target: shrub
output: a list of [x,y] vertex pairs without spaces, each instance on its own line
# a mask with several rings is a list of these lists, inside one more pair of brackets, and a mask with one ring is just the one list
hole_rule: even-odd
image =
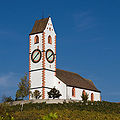
[[88,94],[86,93],[85,95],[83,92],[81,97],[83,102],[86,103],[88,99]]
[[34,91],[32,96],[37,99],[39,99],[41,96],[41,92],[40,92],[37,90]]
[[58,98],[63,95],[60,94],[60,93],[59,89],[58,91],[55,87],[51,89],[48,93],[49,98],[54,98],[52,99]]
[[43,119],[37,119],[40,120],[56,120],[58,117],[56,113],[52,114],[54,113],[51,113],[47,115],[42,118]]
[[7,113],[3,116],[0,116],[0,120],[14,120],[14,117],[11,117],[13,116]]
[[5,102],[10,102],[14,101],[11,96],[7,97],[5,95],[2,97],[2,101]]

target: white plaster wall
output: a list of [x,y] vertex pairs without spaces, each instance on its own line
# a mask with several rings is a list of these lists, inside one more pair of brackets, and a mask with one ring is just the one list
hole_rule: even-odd
[[81,90],[79,88],[75,88],[75,97],[72,96],[72,88],[74,87],[67,87],[67,99],[77,100],[81,100]]
[[[51,49],[54,53],[55,55],[55,39],[56,33],[55,35],[54,29],[52,23],[51,18],[49,18],[47,25],[44,31],[45,33],[45,51],[47,51],[47,49]],[[45,68],[48,69],[56,71],[55,70],[55,60],[53,63],[49,63],[46,59],[46,55],[45,57]],[[49,34],[52,38],[52,44],[49,44],[48,42],[48,38]],[[51,31],[48,29],[51,28]],[[56,60],[56,57],[55,58]]]
[[93,91],[85,90],[89,95],[88,101],[89,100],[91,100],[91,95],[93,92],[94,96],[94,101],[100,101],[100,93],[98,92]]
[[[51,49],[55,54],[55,36],[56,36],[52,23],[51,18],[49,18],[48,22],[44,31],[45,33],[45,52],[47,49]],[[32,71],[31,74],[31,88],[42,87],[42,70],[37,70],[39,71]],[[32,35],[31,36],[31,53],[36,49],[38,48],[39,45],[39,49],[42,51],[42,35],[44,34],[41,33],[36,34]],[[46,70],[45,71],[45,87],[52,88],[54,87],[54,83],[55,79],[54,81],[55,76],[55,72],[50,71]],[[55,60],[53,63],[49,63],[46,59],[46,51],[45,53],[45,68],[51,70],[55,71],[56,69]],[[31,70],[41,69],[42,67],[42,59],[41,57],[41,60],[37,63],[33,63],[30,59],[31,65]],[[34,37],[37,35],[38,35],[39,39],[39,43],[35,44],[34,43]],[[46,88],[45,89],[45,99],[49,99],[48,98],[47,92],[51,90]],[[52,38],[52,44],[49,44],[48,42],[48,38],[49,34]],[[33,92],[36,89],[32,89]],[[43,58],[43,52],[42,52],[42,56]],[[51,28],[51,31],[48,29]],[[55,58],[56,60],[56,57]]]
[[39,71],[35,71],[31,72],[31,88],[41,87],[42,85],[42,70],[37,70]]
[[[47,83],[45,83],[45,87],[53,88],[54,87],[58,90],[59,90],[62,96],[61,95],[59,99],[66,99],[66,84],[65,84],[61,81],[55,76],[54,77],[51,73],[50,75],[52,76],[50,77],[48,72],[50,71],[46,71],[48,76],[49,76],[49,80],[44,80],[49,82]],[[50,91],[50,89],[45,88],[45,99],[48,99],[48,94],[46,93]],[[50,78],[51,78],[51,79],[50,80]]]
[[[38,33],[38,34],[31,35],[31,54],[35,49],[37,49],[38,45],[41,52],[42,53],[42,33]],[[31,60],[31,70],[40,69],[42,68],[42,57],[41,60],[38,63],[33,63],[32,60]],[[36,35],[38,35],[39,38],[39,43],[36,44],[34,44],[34,38]],[[42,55],[43,56],[43,55]],[[31,59],[31,58],[30,59]]]
[[82,100],[82,98],[81,98],[83,90],[85,90],[85,91],[89,96],[88,95],[89,98],[87,99],[91,101],[91,95],[93,92],[94,96],[94,101],[100,101],[100,93],[98,92],[93,91],[89,90],[82,89],[78,88],[75,88],[75,97],[72,96],[72,88],[74,87],[71,87],[67,86],[67,99],[78,100]]
[[[37,89],[32,89],[30,90],[32,93],[36,90],[40,91],[41,92],[41,96],[42,94],[42,88],[35,88]],[[30,95],[30,100],[33,99],[36,99],[34,97],[32,98]],[[42,99],[42,95],[40,98],[41,99]]]
[[[45,33],[45,51],[47,51],[49,49],[51,49],[54,53],[55,54],[55,44],[56,46],[55,41],[55,36],[56,36],[52,23],[51,18],[49,18],[47,25],[44,31]],[[56,70],[56,64],[55,66],[56,62],[55,64],[56,56],[55,57],[55,59],[53,63],[49,63],[46,58],[46,52],[45,53],[45,68],[50,70],[54,70],[52,71],[45,70],[45,87],[52,88],[54,87],[54,82],[55,82],[54,78],[55,76],[55,72],[52,72]],[[51,90],[46,88],[45,91],[45,99],[48,99],[47,91],[48,92]],[[52,44],[49,44],[48,42],[48,38],[49,34],[52,38]],[[51,28],[51,31],[48,29]]]
[[[45,88],[45,99],[49,99],[48,94],[48,92],[52,89]],[[35,88],[37,89],[32,89],[30,90],[32,93],[36,90],[40,91],[41,92],[41,96],[42,94],[42,92],[43,88]],[[34,99],[36,98],[32,98],[30,95],[30,99]],[[42,96],[39,98],[40,99],[42,99]]]
[[[38,45],[41,52],[42,54],[42,33],[39,33],[37,34],[31,35],[31,49],[30,58],[31,70],[41,69],[42,67],[42,57],[41,60],[37,63],[33,63],[31,59],[31,55],[34,50],[37,49]],[[40,70],[36,71],[32,71],[31,74],[31,80],[30,78],[31,84],[31,88],[40,87],[42,84],[42,71]],[[38,35],[39,39],[39,43],[35,44],[34,43],[34,37],[37,35]]]
[[66,84],[65,84],[55,76],[54,79],[54,84],[55,88],[59,90],[62,96],[61,95],[60,99],[66,99]]
[[48,94],[48,92],[52,89],[48,88],[45,88],[45,99],[49,99]]
[[50,71],[46,70],[45,71],[45,87],[53,88],[54,86],[54,80],[55,72]]

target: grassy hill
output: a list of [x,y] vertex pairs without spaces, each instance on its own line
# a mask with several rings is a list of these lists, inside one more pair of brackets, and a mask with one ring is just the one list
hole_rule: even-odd
[[7,113],[12,116],[13,116],[15,120],[37,120],[50,113],[56,113],[58,117],[58,120],[120,120],[120,104],[116,103],[107,102],[103,101],[104,102],[93,102],[95,103],[88,102],[88,104],[87,105],[80,102],[78,103],[73,103],[55,104],[38,103],[32,104],[33,103],[28,104],[24,104],[22,112],[21,109],[21,105],[11,106],[5,104],[1,104],[0,107],[0,116],[4,115]]

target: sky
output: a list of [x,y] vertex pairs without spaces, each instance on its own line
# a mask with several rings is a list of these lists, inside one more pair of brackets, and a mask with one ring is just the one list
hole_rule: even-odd
[[5,1],[1,0],[0,3],[0,69],[0,100],[3,95],[10,96],[14,97],[17,89],[18,89],[17,85],[20,80],[20,78],[24,76],[27,71],[28,74],[29,68],[29,34],[31,31],[35,21],[42,18],[42,16],[46,17],[51,16],[52,20],[57,36],[57,54],[56,52],[57,60],[57,68],[77,73],[84,77],[93,81],[96,86],[101,92],[102,100],[107,101],[116,102],[120,102],[120,39],[120,1],[118,0],[70,0],[10,0]]

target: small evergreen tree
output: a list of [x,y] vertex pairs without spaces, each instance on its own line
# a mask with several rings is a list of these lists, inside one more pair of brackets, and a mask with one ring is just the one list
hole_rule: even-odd
[[41,92],[40,92],[37,90],[34,91],[32,96],[36,98],[37,99],[39,99],[41,96]]
[[81,97],[83,102],[86,103],[88,99],[88,94],[86,93],[85,95],[83,92]]
[[29,94],[29,82],[27,78],[27,74],[25,74],[25,75],[22,79],[21,77],[21,82],[19,82],[18,87],[19,88],[16,92],[16,98],[19,99],[17,98],[22,98],[23,100],[23,98],[28,96]]
[[58,91],[55,87],[51,89],[48,93],[48,97],[51,98],[56,99],[54,98],[58,98],[63,95],[60,94],[60,93],[59,89]]

